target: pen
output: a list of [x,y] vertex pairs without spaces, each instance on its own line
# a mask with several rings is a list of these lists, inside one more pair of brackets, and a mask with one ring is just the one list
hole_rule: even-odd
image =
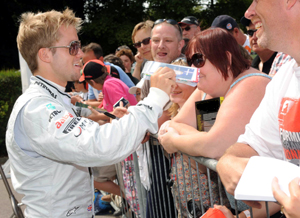
[[108,117],[112,118],[113,119],[119,120],[119,118],[112,114],[108,112],[104,112],[104,114]]

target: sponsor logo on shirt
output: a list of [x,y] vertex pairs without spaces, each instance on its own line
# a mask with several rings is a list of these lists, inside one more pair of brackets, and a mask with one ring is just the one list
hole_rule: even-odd
[[144,106],[151,110],[152,110],[152,107],[151,106],[139,103],[139,104],[136,105],[139,106]]
[[299,99],[289,98],[283,98],[282,100],[278,117],[280,133],[281,140],[284,148],[285,157],[289,160],[294,163],[299,164],[300,154],[300,121],[299,123],[300,117],[300,103]]
[[51,103],[46,105],[47,109],[54,110],[56,109],[55,106],[54,107]]
[[52,92],[44,83],[38,81],[37,80],[34,84],[38,85],[43,88],[47,90],[50,94],[52,97],[56,99],[57,97],[57,95]]
[[49,121],[50,123],[52,119],[63,111],[59,110],[61,111],[56,110],[52,112],[49,117]]
[[[82,119],[79,117],[75,118],[73,118],[68,124],[63,131],[64,134],[67,134],[71,132],[79,123],[79,121]],[[78,135],[79,136],[81,133]]]
[[66,217],[68,217],[72,215],[72,214],[76,214],[76,212],[79,208],[79,206],[75,206],[75,207],[71,209],[67,212]]
[[66,114],[68,115],[63,116],[60,120],[55,123],[57,129],[58,129],[65,123],[68,118],[72,118],[74,116],[70,113]]
[[80,123],[78,127],[75,129],[75,134],[74,135],[75,137],[79,137],[82,133],[83,130],[87,130],[86,129],[88,122],[87,120],[83,120],[82,123]]
[[92,205],[89,205],[87,209],[87,211],[92,211]]

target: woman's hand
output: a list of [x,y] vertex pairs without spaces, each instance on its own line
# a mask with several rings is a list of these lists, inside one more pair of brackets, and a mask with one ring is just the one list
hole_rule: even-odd
[[169,127],[164,130],[165,133],[160,135],[159,138],[158,136],[159,141],[166,151],[171,154],[172,153],[174,153],[178,151],[178,149],[173,146],[172,140],[176,140],[176,136],[177,138],[179,135],[179,134],[174,128],[170,127]]

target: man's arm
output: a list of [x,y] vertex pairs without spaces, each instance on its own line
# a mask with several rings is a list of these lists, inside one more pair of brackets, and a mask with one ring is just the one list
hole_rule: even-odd
[[248,162],[250,157],[254,156],[258,156],[258,154],[253,148],[246,144],[240,143],[235,143],[235,144],[228,148],[225,153],[220,159],[218,162],[217,167],[217,171],[219,174],[223,184],[226,188],[227,192],[233,195],[236,187],[245,168]]

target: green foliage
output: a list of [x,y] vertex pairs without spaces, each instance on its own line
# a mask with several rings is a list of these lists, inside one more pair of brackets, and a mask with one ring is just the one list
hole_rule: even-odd
[[[205,29],[209,27],[216,16],[223,14],[227,14],[235,18],[238,22],[243,15],[248,6],[251,4],[252,0],[212,0],[208,1],[200,0],[142,0],[56,0],[46,0],[42,1],[38,0],[2,0],[2,3],[5,7],[0,8],[0,23],[2,28],[6,30],[2,37],[4,43],[0,43],[0,68],[19,68],[18,55],[16,40],[18,29],[18,19],[23,12],[32,11],[32,12],[45,11],[52,9],[61,11],[67,7],[74,10],[75,14],[85,20],[82,33],[79,37],[83,45],[93,42],[99,43],[103,48],[105,55],[113,53],[118,46],[125,44],[129,46],[134,51],[136,51],[132,45],[131,36],[132,31],[135,25],[144,20],[150,19],[154,21],[157,19],[166,18],[180,21],[183,17],[191,15],[197,17],[201,22],[201,28]],[[208,3],[205,8],[203,3]]]
[[15,101],[20,96],[22,92],[21,79],[20,73],[19,71],[11,70],[2,70],[4,71],[0,71],[0,94],[1,98],[0,103],[0,156],[7,155],[5,144],[5,136],[7,123],[11,112]]

